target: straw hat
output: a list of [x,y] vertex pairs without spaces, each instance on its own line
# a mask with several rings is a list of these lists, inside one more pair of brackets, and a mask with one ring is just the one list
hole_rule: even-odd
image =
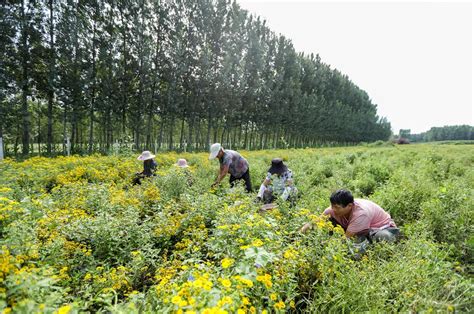
[[189,167],[189,165],[187,163],[186,159],[179,159],[177,163],[175,164],[178,166],[184,168]]
[[136,159],[141,160],[143,160],[141,161],[148,160],[156,157],[154,156],[156,155],[151,154],[151,152],[149,151],[143,151],[141,155]]

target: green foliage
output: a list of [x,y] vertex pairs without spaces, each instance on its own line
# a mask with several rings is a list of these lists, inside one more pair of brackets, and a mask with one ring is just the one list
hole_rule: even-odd
[[[114,154],[149,149],[155,151],[176,149],[180,151],[205,150],[211,141],[218,141],[229,147],[250,149],[271,148],[312,147],[361,142],[386,141],[392,133],[387,119],[378,117],[376,107],[368,95],[346,76],[322,61],[319,55],[305,55],[296,51],[290,39],[274,33],[261,17],[250,15],[234,1],[151,0],[131,1],[104,0],[89,2],[49,1],[45,3],[36,1],[14,2],[0,8],[2,17],[0,83],[0,134],[4,137],[7,155],[17,156],[21,151],[24,157],[34,154],[53,156],[66,153],[65,141],[69,137],[72,154],[110,153]],[[345,121],[334,127],[333,121]]]
[[[473,197],[474,162],[472,145],[424,145],[337,148],[242,152],[249,161],[254,188],[263,180],[273,157],[282,157],[292,171],[300,196],[295,207],[279,200],[275,209],[262,213],[254,201],[256,194],[245,194],[243,185],[230,189],[227,180],[215,190],[209,187],[217,175],[218,163],[207,159],[207,154],[184,154],[190,165],[187,173],[173,165],[179,156],[175,153],[159,154],[157,176],[144,179],[141,185],[132,186],[133,174],[143,167],[133,156],[107,156],[44,158],[33,158],[20,162],[7,159],[0,163],[0,306],[2,310],[18,312],[103,312],[122,313],[196,311],[201,313],[222,311],[269,312],[383,312],[389,309],[396,312],[470,312],[472,298]],[[329,194],[337,188],[350,188],[357,197],[367,197],[384,207],[403,231],[404,239],[398,244],[379,244],[372,246],[362,258],[356,260],[352,241],[346,239],[341,228],[336,228],[319,214],[329,205]],[[302,235],[298,230],[309,220],[314,223],[314,230]]]

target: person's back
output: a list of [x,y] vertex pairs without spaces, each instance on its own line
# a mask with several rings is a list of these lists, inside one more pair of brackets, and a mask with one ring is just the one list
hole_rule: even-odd
[[224,156],[220,159],[219,160],[221,164],[230,166],[229,167],[229,172],[232,176],[237,177],[241,177],[248,169],[249,165],[246,159],[242,156],[236,151],[228,149],[224,149]]
[[143,171],[135,174],[135,176],[132,183],[133,185],[140,184],[141,184],[141,179],[148,177],[154,176],[156,171],[157,165],[156,161],[154,160],[155,156],[149,151],[143,151],[141,155],[139,156],[138,156],[137,160],[143,161]]
[[155,171],[156,171],[157,165],[156,161],[152,159],[149,159],[144,161],[144,166],[143,175],[147,177],[153,176]]

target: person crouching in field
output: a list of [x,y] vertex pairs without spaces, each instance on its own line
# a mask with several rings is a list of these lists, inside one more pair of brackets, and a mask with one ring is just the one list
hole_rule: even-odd
[[133,185],[140,184],[141,184],[141,179],[148,177],[154,176],[157,167],[157,163],[156,162],[153,158],[157,157],[149,152],[151,151],[143,151],[142,154],[136,159],[143,161],[143,167],[144,167],[143,171],[135,174],[135,177],[133,181]]
[[194,179],[192,173],[189,168],[189,166],[186,160],[187,159],[180,158],[175,165],[178,169],[180,169],[186,178],[186,179],[188,186],[192,186],[194,182]]
[[276,200],[278,196],[279,197],[284,200],[293,202],[297,194],[297,190],[295,186],[294,187],[292,172],[283,162],[282,158],[274,158],[271,162],[271,166],[268,171],[266,177],[260,187],[257,197],[257,201],[263,201],[264,204],[269,204]]
[[224,150],[220,143],[216,143],[211,146],[209,159],[212,160],[218,157],[220,164],[220,168],[218,176],[214,182],[211,187],[213,188],[217,186],[229,172],[230,174],[230,178],[229,182],[232,188],[237,180],[244,180],[247,193],[252,191],[252,189],[249,171],[249,165],[246,159],[237,152],[232,150]]
[[[380,241],[395,242],[400,236],[400,231],[391,217],[384,209],[372,201],[361,199],[355,199],[350,191],[341,189],[334,192],[330,197],[331,206],[325,210],[323,214],[330,216],[330,220],[334,225],[339,225],[344,229],[346,237],[350,238],[353,237],[357,238],[358,242],[362,242],[366,240],[370,243],[374,241]],[[300,230],[305,233],[308,229],[312,229],[312,223],[307,223]]]

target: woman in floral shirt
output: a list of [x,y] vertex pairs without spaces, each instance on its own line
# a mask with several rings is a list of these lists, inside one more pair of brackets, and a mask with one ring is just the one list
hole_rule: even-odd
[[257,198],[262,201],[266,204],[272,203],[277,197],[281,197],[284,200],[289,200],[297,195],[297,190],[293,182],[292,172],[283,162],[282,158],[275,158],[272,160],[272,164],[268,171],[267,175],[265,179],[261,185]]

